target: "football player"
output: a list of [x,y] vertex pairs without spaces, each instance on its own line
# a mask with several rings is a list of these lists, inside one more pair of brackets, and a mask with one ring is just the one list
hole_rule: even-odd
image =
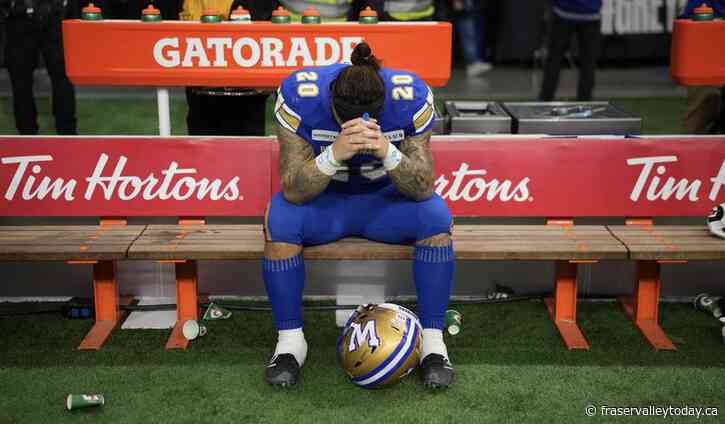
[[357,236],[380,242],[399,244],[415,244],[413,271],[418,300],[418,311],[423,329],[420,368],[425,387],[446,388],[453,382],[454,375],[441,331],[453,281],[454,257],[451,236],[452,217],[443,200],[433,191],[434,169],[429,144],[433,119],[433,94],[426,84],[411,72],[382,68],[367,43],[357,44],[351,56],[351,63],[298,70],[281,83],[275,107],[275,120],[280,149],[279,168],[282,191],[272,197],[265,220],[265,253],[263,261],[263,276],[278,331],[278,342],[264,376],[269,384],[284,386],[295,384],[308,351],[303,331],[302,301],[305,273],[302,251],[304,247],[329,243],[348,236]]

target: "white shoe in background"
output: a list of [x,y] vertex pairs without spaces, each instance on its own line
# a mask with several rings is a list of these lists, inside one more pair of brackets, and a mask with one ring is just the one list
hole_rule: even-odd
[[476,77],[481,75],[493,69],[491,64],[487,62],[475,62],[470,64],[466,68],[466,73],[467,77]]

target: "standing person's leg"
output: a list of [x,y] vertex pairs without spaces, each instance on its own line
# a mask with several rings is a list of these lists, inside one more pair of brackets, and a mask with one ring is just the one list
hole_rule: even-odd
[[42,53],[52,85],[52,108],[55,119],[56,132],[60,135],[77,135],[76,104],[74,87],[66,75],[64,57],[61,23],[61,19],[58,17],[49,19],[48,26],[43,31]]
[[246,115],[247,119],[245,119],[242,128],[245,135],[260,136],[264,136],[266,131],[267,101],[269,97],[268,95],[260,94],[261,95],[248,96],[249,98],[247,102]]
[[33,94],[34,72],[37,65],[37,60],[39,52],[38,41],[39,36],[38,31],[34,28],[29,18],[12,18],[7,21],[6,28],[7,41],[5,53],[5,59],[12,87],[14,116],[17,130],[21,135],[34,135],[38,134],[37,113]]
[[451,236],[452,216],[442,198],[436,194],[428,200],[416,202],[405,197],[392,186],[367,196],[373,199],[366,201],[365,217],[369,220],[365,226],[362,235],[368,239],[390,243],[416,243],[413,262],[413,274],[418,300],[418,311],[423,329],[421,353],[421,366],[424,385],[433,388],[441,388],[449,386],[453,381],[454,375],[442,334],[445,315],[452,288],[455,260]]
[[558,86],[562,59],[569,47],[574,25],[573,22],[563,19],[554,13],[552,16],[548,47],[548,54],[545,66],[542,86],[539,98],[542,101],[553,101]]
[[346,195],[326,192],[306,204],[298,205],[288,202],[281,193],[277,193],[270,202],[265,220],[265,251],[262,266],[264,283],[273,311],[273,315],[278,332],[278,341],[273,355],[265,372],[265,379],[269,384],[283,386],[296,384],[300,368],[305,362],[307,351],[307,344],[303,331],[302,303],[305,280],[305,270],[302,252],[303,246],[328,243],[339,239],[347,235],[349,231],[344,211]]
[[687,108],[682,123],[682,129],[685,134],[711,134],[717,125],[721,113],[720,106],[721,101],[719,93],[720,88],[712,86],[687,87]]
[[222,99],[224,103],[224,107],[219,109],[220,117],[220,127],[224,130],[223,135],[238,136],[261,136],[265,135],[266,102],[268,97],[267,95],[250,95],[246,96],[229,96]]
[[482,34],[480,8],[476,7],[477,2],[471,0],[461,1],[463,9],[455,11],[454,20],[454,26],[456,34],[466,65],[466,74],[469,76],[477,76],[491,69],[490,64],[484,63],[482,51],[481,40]]
[[197,92],[191,87],[186,87],[186,96],[188,108],[187,119],[186,117],[188,134],[194,136],[215,135],[213,118],[215,106],[214,96],[205,95]]
[[596,63],[599,55],[601,32],[601,22],[598,20],[581,22],[576,24],[576,29],[579,47],[579,56],[580,68],[577,95],[577,101],[588,101],[592,100],[592,95],[595,82]]

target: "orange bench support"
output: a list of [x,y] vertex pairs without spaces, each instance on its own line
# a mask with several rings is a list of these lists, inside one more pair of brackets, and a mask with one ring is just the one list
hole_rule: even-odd
[[[622,297],[618,299],[628,317],[639,330],[647,341],[656,351],[665,350],[677,350],[672,342],[659,325],[658,320],[659,298],[661,284],[660,273],[660,263],[684,263],[688,261],[651,261],[637,261],[637,266],[634,292],[632,297]],[[626,219],[626,225],[652,226],[653,222],[651,218]]]
[[[116,277],[116,261],[101,260],[103,261],[68,261],[69,264],[93,264],[94,301],[95,307],[95,323],[78,347],[79,350],[99,350],[108,339],[123,317],[120,307],[120,303],[118,284]],[[126,225],[126,220],[122,218],[101,218],[100,226]],[[122,303],[129,304],[133,302],[131,298],[125,297]]]
[[[180,349],[184,350],[189,346],[189,341],[183,335],[182,329],[185,322],[189,320],[199,320],[199,314],[198,278],[197,261],[193,260],[178,260],[174,261],[161,261],[175,263],[176,284],[177,320],[166,345],[166,350],[175,349]],[[180,225],[204,225],[206,221],[202,218],[182,218],[178,220]]]
[[[578,326],[576,322],[577,287],[578,263],[596,263],[597,261],[561,261],[556,261],[555,270],[555,288],[554,297],[548,297],[544,299],[548,313],[559,331],[563,341],[568,349],[589,349],[589,345]],[[547,225],[573,226],[573,220],[569,218],[547,219]]]

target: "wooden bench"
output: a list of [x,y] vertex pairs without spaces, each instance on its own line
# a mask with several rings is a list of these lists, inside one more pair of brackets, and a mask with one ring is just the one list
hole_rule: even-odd
[[[630,258],[639,262],[632,300],[626,303],[638,327],[655,349],[675,349],[657,325],[660,263],[722,258],[717,240],[707,235],[703,225],[690,230],[700,234],[691,243],[666,227],[653,227],[651,218],[626,220],[632,227],[574,226],[572,217],[703,217],[714,204],[725,200],[725,164],[722,157],[725,138],[667,137],[659,139],[536,139],[437,137],[431,144],[436,164],[436,189],[447,202],[455,218],[563,217],[546,221],[548,225],[460,225],[453,231],[458,260],[530,260],[555,262],[554,296],[545,302],[568,348],[589,348],[576,323],[577,264]],[[110,216],[178,218],[178,225],[127,227],[128,233],[114,227],[127,224],[125,218],[100,218],[100,224],[74,233],[71,227],[0,227],[0,260],[55,260],[93,264],[97,324],[80,347],[98,349],[119,320],[115,260],[148,260],[176,263],[177,324],[167,345],[170,349],[186,347],[178,326],[187,319],[198,317],[197,260],[258,260],[264,251],[260,225],[204,225],[206,216],[255,218],[260,223],[267,201],[279,188],[277,143],[271,138],[159,138],[9,137],[1,139],[3,150],[0,159],[1,217],[99,217]],[[308,259],[377,259],[410,260],[412,247],[383,245],[359,240],[348,240],[304,250]],[[106,247],[100,242],[116,235],[127,237]],[[44,240],[59,240],[55,247]]]
[[108,338],[113,330],[124,317],[118,305],[131,303],[129,298],[120,299],[116,274],[116,261],[126,259],[130,246],[141,234],[145,226],[106,225],[92,226],[56,226],[0,226],[0,261],[64,261],[72,265],[84,264],[93,266],[93,278],[95,313],[96,322],[81,343],[78,349],[99,349]]
[[[555,296],[546,300],[547,308],[569,349],[589,349],[588,344],[576,324],[576,289],[577,263],[591,264],[601,260],[627,259],[627,250],[604,226],[534,225],[462,225],[454,227],[453,237],[457,260],[539,260],[556,261]],[[187,319],[198,319],[197,280],[197,260],[234,260],[261,259],[264,251],[263,229],[261,225],[150,225],[133,244],[128,252],[128,258],[134,260],[156,260],[176,263],[177,283],[177,323],[166,348],[185,348],[188,342],[181,334],[181,327]],[[315,260],[412,260],[413,247],[378,243],[360,239],[350,238],[333,243],[304,249],[305,258]]]
[[653,225],[651,220],[636,220],[625,226],[608,226],[611,233],[627,247],[630,259],[637,261],[637,269],[634,293],[632,297],[623,297],[619,299],[627,315],[648,341],[657,350],[676,350],[675,346],[658,325],[658,306],[661,283],[660,276],[660,264],[682,264],[695,260],[725,260],[725,241],[710,234],[705,226],[689,226]]
[[[657,350],[676,350],[675,346],[658,325],[658,310],[661,264],[680,264],[695,260],[725,260],[725,243],[709,234],[704,226],[654,226],[649,220],[633,220],[625,226],[573,226],[567,221],[558,220],[546,225],[457,225],[453,237],[458,260],[500,260],[555,261],[554,296],[544,299],[548,310],[568,349],[588,349],[589,345],[576,324],[577,264],[589,264],[604,260],[633,260],[638,262],[633,296],[620,298],[624,310],[649,343]],[[78,349],[99,349],[123,317],[118,305],[131,303],[129,296],[121,299],[115,274],[117,260],[149,260],[175,264],[177,287],[177,322],[167,344],[167,349],[186,348],[189,342],[181,335],[181,327],[186,320],[199,318],[197,260],[259,260],[264,250],[262,225],[204,225],[197,221],[179,225],[17,226],[0,226],[0,261],[64,261],[70,264],[92,264],[96,322]],[[332,244],[305,248],[305,258],[313,260],[411,260],[413,246],[383,244],[350,237]]]

